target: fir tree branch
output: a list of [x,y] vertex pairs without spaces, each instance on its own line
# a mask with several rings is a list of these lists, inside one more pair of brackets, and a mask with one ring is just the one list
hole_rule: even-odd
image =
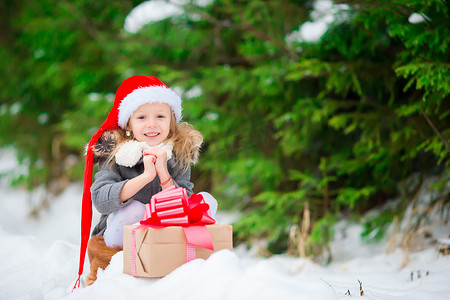
[[[407,17],[413,13],[414,11],[409,8],[408,6],[398,3],[390,1],[376,1],[368,0],[370,1],[364,0],[349,0],[345,1],[336,1],[336,3],[342,3],[355,6],[371,8],[374,8],[378,10],[382,10],[388,12],[401,15]],[[390,8],[392,7],[396,9],[394,9]]]
[[269,35],[268,33],[258,29],[249,22],[245,16],[242,10],[243,9],[239,7],[237,10],[241,18],[242,26],[243,30],[247,31],[251,33],[256,37],[262,40],[272,44],[280,48],[285,54],[290,56],[292,59],[297,60],[299,56],[294,52],[296,51],[291,51],[286,47],[285,43],[276,38]]
[[446,147],[450,147],[449,143],[448,143],[437,129],[429,118],[425,112],[421,107],[420,109],[423,115],[433,130],[435,132]]

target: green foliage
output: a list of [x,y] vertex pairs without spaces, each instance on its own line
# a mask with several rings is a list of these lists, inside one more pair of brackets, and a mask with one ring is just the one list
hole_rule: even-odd
[[[142,1],[22,1],[1,3],[0,59],[7,64],[0,71],[5,84],[0,93],[0,146],[13,145],[18,151],[20,160],[28,164],[30,172],[21,179],[31,187],[63,177],[78,181],[82,175],[84,146],[107,115],[115,90],[123,79],[134,74],[150,74],[160,77],[168,85],[184,91],[184,117],[205,135],[205,143],[199,165],[194,170],[197,186],[205,187],[217,196],[222,207],[242,210],[245,216],[235,224],[237,240],[250,242],[263,237],[269,241],[269,250],[278,253],[286,250],[291,229],[302,224],[305,211],[310,211],[310,226],[306,239],[307,254],[324,254],[332,235],[333,224],[343,215],[356,217],[398,195],[398,184],[414,174],[442,178],[436,185],[444,195],[449,165],[450,111],[448,97],[450,82],[448,45],[450,34],[448,1],[404,0],[339,0],[341,12],[318,42],[297,41],[287,37],[310,19],[313,1],[243,1],[217,0],[204,7],[197,6],[194,1],[184,4],[184,13],[145,25],[136,35],[123,31],[125,16]],[[368,219],[366,235],[381,237],[394,216],[401,216],[407,196],[400,204],[393,203],[388,211]],[[414,13],[422,14],[425,21],[413,24],[407,19]],[[202,90],[190,98],[189,91]]]
[[363,226],[364,224],[364,229],[361,235],[365,240],[370,241],[378,241],[382,239],[389,226],[393,223],[394,217],[399,214],[391,209],[386,209],[379,214],[367,217],[364,221]]

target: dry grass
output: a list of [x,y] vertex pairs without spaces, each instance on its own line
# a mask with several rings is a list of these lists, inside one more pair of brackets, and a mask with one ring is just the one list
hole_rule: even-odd
[[439,216],[439,211],[446,211],[446,204],[450,195],[446,194],[436,197],[425,205],[418,202],[420,193],[423,187],[422,181],[415,189],[406,213],[405,214],[402,221],[400,222],[398,217],[395,217],[392,224],[392,230],[386,248],[386,253],[389,254],[399,247],[403,249],[404,255],[402,263],[402,268],[409,264],[409,252],[422,250],[426,247],[427,243],[436,243],[436,239],[427,240],[427,238],[432,235],[429,233],[432,228],[430,224],[430,220],[442,222],[443,226],[449,222],[445,217]]
[[289,234],[289,242],[288,253],[294,255],[302,257],[306,257],[306,252],[307,240],[309,236],[310,224],[310,212],[308,203],[306,202],[305,204],[301,226],[296,224],[292,225]]

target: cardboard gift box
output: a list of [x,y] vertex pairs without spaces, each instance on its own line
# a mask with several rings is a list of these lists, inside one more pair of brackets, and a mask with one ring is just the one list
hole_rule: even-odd
[[[182,226],[170,226],[166,227],[146,227],[135,230],[135,266],[136,276],[143,277],[162,277],[168,274],[187,261],[187,246],[185,234]],[[195,258],[207,259],[212,253],[224,249],[232,250],[233,246],[232,239],[232,225],[213,224],[206,226],[210,233],[214,251],[200,247],[195,247]],[[124,273],[133,275],[132,268],[134,262],[132,258],[132,230],[139,225],[126,225],[124,228],[124,242],[123,246],[124,268]]]

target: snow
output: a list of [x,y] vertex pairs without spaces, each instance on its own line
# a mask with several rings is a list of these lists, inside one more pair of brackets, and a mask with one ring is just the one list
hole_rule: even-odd
[[186,91],[185,95],[184,95],[186,99],[196,98],[200,97],[202,94],[202,89],[200,85],[194,85],[190,90]]
[[430,20],[426,15],[418,13],[414,13],[410,15],[408,19],[409,23],[414,24],[420,23],[426,21],[430,21]]
[[[184,12],[183,5],[184,5],[190,2],[186,0],[152,0],[150,1],[146,1],[133,8],[126,18],[124,26],[125,30],[130,33],[136,33],[145,25],[149,23],[156,22],[163,20],[167,18],[179,15]],[[202,7],[206,6],[213,2],[213,0],[194,0],[192,4]]]
[[288,44],[294,42],[317,42],[328,29],[331,23],[336,22],[340,22],[348,18],[348,14],[349,6],[345,4],[335,4],[330,0],[315,0],[313,4],[313,10],[310,16],[313,21],[308,21],[300,25],[299,29],[290,33],[290,34],[285,37]]
[[[336,236],[331,246],[334,261],[329,266],[320,266],[309,259],[279,255],[268,258],[257,257],[255,247],[249,250],[239,245],[232,251],[223,250],[214,254],[207,260],[195,260],[180,267],[163,279],[136,278],[122,273],[123,262],[122,252],[116,253],[107,269],[99,272],[97,281],[91,286],[72,290],[78,271],[81,198],[81,184],[72,184],[65,192],[55,199],[49,210],[42,214],[38,220],[30,219],[27,214],[29,200],[44,196],[42,189],[37,189],[31,193],[18,189],[7,187],[7,177],[0,177],[0,210],[2,214],[0,221],[0,237],[2,246],[0,252],[0,299],[197,299],[201,298],[216,299],[348,299],[348,291],[352,297],[360,297],[360,280],[365,299],[448,299],[450,292],[448,281],[450,274],[450,257],[439,255],[437,248],[429,247],[417,252],[410,253],[409,263],[403,268],[404,251],[397,249],[390,254],[385,254],[386,243],[374,244],[364,244],[359,237],[363,227],[356,223],[340,222],[336,228]],[[11,158],[12,153],[2,151],[0,155],[0,173],[11,172],[18,167]],[[229,223],[239,218],[239,213],[230,213],[219,211],[217,217],[218,223]],[[441,241],[447,241],[449,236],[441,236]],[[84,276],[88,271],[88,265],[86,261]]]

